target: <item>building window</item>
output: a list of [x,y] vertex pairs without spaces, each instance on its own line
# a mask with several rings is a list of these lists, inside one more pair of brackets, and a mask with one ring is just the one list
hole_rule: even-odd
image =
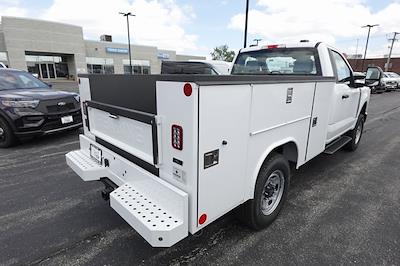
[[8,59],[7,52],[0,52],[0,62],[2,63],[8,67]]
[[86,58],[88,73],[91,74],[114,74],[114,64],[113,59],[109,58],[102,58],[88,57]]
[[66,79],[70,78],[69,75],[68,66],[66,57],[62,56],[44,55],[39,55],[25,54],[25,58],[27,65],[28,72],[33,74],[38,77],[44,79],[54,79],[59,78]]
[[[133,75],[134,74],[150,74],[151,72],[150,61],[146,60],[131,60],[133,72],[132,70]],[[124,74],[129,74],[131,73],[130,70],[129,60],[123,60],[124,70]]]

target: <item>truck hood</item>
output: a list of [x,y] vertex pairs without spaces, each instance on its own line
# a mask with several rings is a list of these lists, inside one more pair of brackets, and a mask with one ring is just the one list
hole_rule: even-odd
[[0,98],[15,99],[25,99],[46,100],[57,99],[75,96],[78,94],[74,93],[66,92],[62,91],[58,91],[50,89],[19,89],[15,90],[0,90]]
[[383,77],[382,80],[386,82],[391,81],[399,81],[399,78],[385,77]]

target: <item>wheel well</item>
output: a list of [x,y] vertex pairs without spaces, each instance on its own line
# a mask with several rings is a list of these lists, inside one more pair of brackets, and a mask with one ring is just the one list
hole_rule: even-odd
[[360,113],[364,114],[365,115],[366,115],[367,103],[364,103],[363,107],[362,108]]
[[281,154],[291,163],[296,164],[298,159],[298,152],[297,145],[293,142],[289,142],[275,148],[272,152],[280,153]]
[[4,114],[2,110],[0,110],[0,120],[2,120],[9,126],[14,130],[15,130],[14,125],[10,119]]

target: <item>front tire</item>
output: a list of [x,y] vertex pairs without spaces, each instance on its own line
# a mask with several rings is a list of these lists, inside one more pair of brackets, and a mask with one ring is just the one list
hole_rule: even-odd
[[276,219],[282,208],[286,199],[289,188],[290,180],[290,167],[289,163],[281,154],[273,153],[267,159],[262,166],[257,179],[254,194],[254,198],[245,203],[242,207],[242,220],[251,227],[256,230],[259,230],[264,228],[270,224]]
[[16,144],[17,140],[13,132],[11,127],[9,125],[4,119],[0,117],[0,148],[5,148],[10,147]]
[[365,118],[364,114],[360,114],[357,121],[355,128],[348,133],[347,135],[353,139],[345,146],[346,149],[350,151],[354,151],[357,149],[362,137],[364,127],[365,119]]

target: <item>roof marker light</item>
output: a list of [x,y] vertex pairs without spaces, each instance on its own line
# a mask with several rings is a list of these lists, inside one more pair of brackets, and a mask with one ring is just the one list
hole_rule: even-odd
[[274,44],[272,45],[267,45],[262,47],[268,49],[285,48],[287,46],[283,44]]

